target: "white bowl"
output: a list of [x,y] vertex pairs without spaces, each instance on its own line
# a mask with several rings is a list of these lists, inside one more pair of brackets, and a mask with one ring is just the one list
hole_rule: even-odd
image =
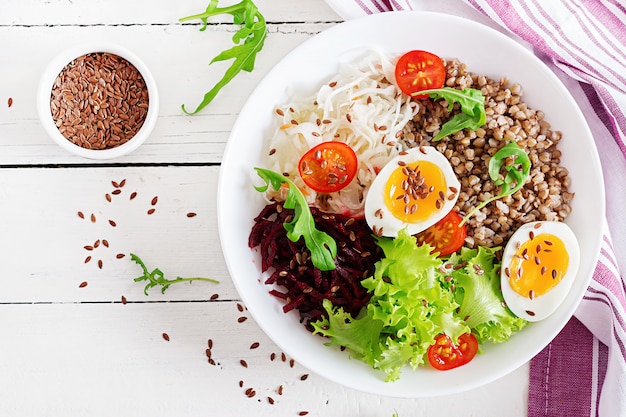
[[[139,57],[124,47],[115,44],[103,42],[92,42],[73,46],[58,54],[48,65],[42,75],[38,86],[37,97],[37,109],[40,120],[48,135],[62,148],[76,155],[91,159],[109,159],[123,156],[137,149],[150,135],[157,121],[159,108],[159,99],[156,83],[149,69]],[[108,53],[119,56],[129,62],[139,71],[145,82],[148,91],[149,99],[148,111],[142,126],[132,138],[118,146],[105,149],[87,149],[71,142],[60,132],[56,125],[50,108],[52,88],[57,77],[66,66],[75,59],[90,53]]]
[[[528,50],[499,32],[467,19],[431,12],[402,12],[377,14],[339,24],[301,44],[273,68],[250,96],[233,128],[223,159],[218,190],[218,223],[223,251],[232,279],[252,317],[279,347],[306,368],[337,383],[366,392],[392,397],[424,397],[453,394],[489,383],[513,371],[527,362],[550,342],[571,318],[587,289],[599,255],[605,200],[601,167],[593,139],[584,117],[572,96],[554,73]],[[571,213],[566,220],[578,239],[582,256],[579,270],[570,292],[554,314],[542,321],[530,324],[504,344],[483,344],[483,352],[467,365],[443,373],[426,367],[413,371],[407,367],[398,381],[386,383],[383,375],[359,360],[351,359],[348,353],[324,345],[325,339],[309,333],[300,322],[297,312],[283,313],[281,301],[269,294],[270,287],[263,283],[259,254],[248,247],[248,237],[256,217],[266,202],[253,186],[263,184],[252,168],[263,167],[269,139],[274,129],[274,106],[286,103],[295,92],[307,97],[338,72],[340,62],[351,62],[373,49],[395,56],[412,49],[425,49],[447,58],[455,57],[467,64],[470,71],[487,75],[494,79],[506,78],[523,86],[525,101],[530,107],[543,110],[553,129],[563,131],[563,138],[559,144],[562,154],[561,163],[570,170],[571,191],[576,192]]]

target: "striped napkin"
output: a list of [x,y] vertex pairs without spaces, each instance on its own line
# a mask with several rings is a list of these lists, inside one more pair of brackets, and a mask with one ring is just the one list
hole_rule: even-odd
[[595,417],[626,417],[626,281],[619,272],[626,271],[626,256],[616,258],[615,253],[626,255],[626,217],[622,214],[626,203],[626,4],[619,0],[517,0],[513,1],[491,0],[325,0],[344,19],[382,12],[397,10],[425,10],[449,13],[472,19],[501,31],[534,51],[562,80],[574,97],[586,117],[593,134],[603,167],[607,199],[607,212],[600,257],[590,285],[575,315],[558,336],[531,361],[528,406],[528,417],[588,416]]

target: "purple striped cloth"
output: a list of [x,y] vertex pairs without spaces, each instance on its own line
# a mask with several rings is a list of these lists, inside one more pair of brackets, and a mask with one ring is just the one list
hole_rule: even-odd
[[585,115],[593,134],[603,167],[607,199],[607,212],[601,254],[590,285],[574,317],[551,343],[531,361],[528,406],[528,417],[588,416],[593,417],[626,417],[626,282],[619,271],[626,271],[626,217],[622,214],[626,203],[626,4],[621,0],[459,0],[451,1],[429,0],[325,0],[344,19],[393,10],[426,10],[449,13],[472,19],[506,33],[532,50],[543,59],[567,86]]

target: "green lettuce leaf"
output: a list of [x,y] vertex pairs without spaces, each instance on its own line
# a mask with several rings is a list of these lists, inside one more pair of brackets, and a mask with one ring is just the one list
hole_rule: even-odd
[[466,265],[451,272],[456,287],[455,294],[456,301],[460,306],[458,313],[459,317],[463,317],[467,325],[471,327],[480,344],[489,341],[496,343],[506,342],[515,333],[522,329],[528,322],[514,315],[504,304],[500,288],[499,264],[496,260],[496,253],[500,248],[492,248],[480,247],[476,249],[463,248],[460,255],[453,255],[448,262]]
[[433,249],[427,245],[417,246],[416,239],[403,230],[396,239],[378,238],[378,245],[383,249],[384,257],[377,263],[374,275],[362,281],[362,285],[373,294],[371,300],[357,318],[352,318],[341,309],[333,308],[330,302],[323,303],[330,318],[313,323],[314,332],[331,338],[329,345],[345,346],[353,355],[385,373],[387,381],[398,380],[402,367],[408,364],[414,369],[424,363],[427,350],[437,335],[444,332],[455,339],[470,330],[454,313],[458,306],[451,291],[440,284],[436,270],[441,264],[440,260],[429,252]]

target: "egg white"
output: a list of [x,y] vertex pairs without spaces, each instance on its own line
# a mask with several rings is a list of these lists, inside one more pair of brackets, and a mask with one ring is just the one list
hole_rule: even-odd
[[[510,310],[519,317],[529,321],[540,321],[554,313],[564,300],[569,292],[576,277],[580,261],[580,248],[576,237],[571,229],[564,222],[548,221],[541,221],[524,224],[512,235],[503,252],[501,274],[501,287],[504,300]],[[562,240],[569,255],[569,261],[567,269],[561,281],[546,293],[532,298],[522,296],[512,289],[506,269],[511,263],[518,247],[530,239],[532,235],[538,235],[542,233],[553,234]]]
[[[426,147],[412,148],[394,158],[387,163],[378,174],[372,183],[366,197],[364,212],[367,223],[378,235],[390,237],[397,237],[399,231],[405,228],[411,236],[423,231],[436,223],[452,210],[457,200],[461,186],[447,158],[433,147],[427,146]],[[400,163],[412,164],[421,161],[426,161],[437,165],[444,175],[448,189],[456,189],[453,198],[445,198],[442,208],[431,216],[427,220],[413,223],[408,223],[396,217],[386,206],[384,196],[385,188],[391,174],[398,168]],[[446,195],[451,195],[450,190]]]

